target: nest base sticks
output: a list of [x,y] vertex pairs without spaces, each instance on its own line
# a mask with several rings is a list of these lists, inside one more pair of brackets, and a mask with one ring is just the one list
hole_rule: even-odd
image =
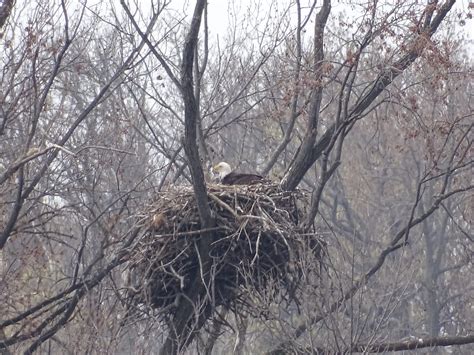
[[[247,186],[210,185],[208,190],[210,207],[215,221],[215,227],[211,229],[213,238],[210,246],[211,266],[211,298],[206,301],[214,306],[223,306],[236,312],[256,313],[248,296],[249,288],[256,294],[269,295],[273,294],[280,299],[291,300],[300,285],[302,272],[298,258],[309,251],[319,260],[322,242],[315,234],[299,234],[298,221],[303,218],[308,200],[302,191],[282,191],[278,184],[261,184]],[[145,231],[138,241],[130,257],[128,267],[129,275],[128,300],[135,305],[144,305],[156,310],[165,318],[173,314],[179,298],[192,284],[194,278],[201,277],[201,257],[197,251],[201,230],[199,216],[192,188],[180,186],[161,193],[145,213]]]

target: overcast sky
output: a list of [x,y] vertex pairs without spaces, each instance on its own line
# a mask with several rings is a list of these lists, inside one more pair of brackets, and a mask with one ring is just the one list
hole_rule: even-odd
[[[292,1],[286,0],[279,0],[275,1],[269,0],[242,0],[238,1],[230,0],[208,0],[209,22],[209,26],[214,33],[221,34],[227,30],[230,18],[229,12],[237,14],[238,19],[244,20],[248,15],[248,8],[251,12],[255,9],[259,8],[263,13],[267,13],[272,6],[274,12],[277,7],[280,11],[284,11]],[[344,11],[352,15],[355,8],[351,8],[346,4],[351,1],[339,1],[332,2],[332,17]],[[457,0],[453,10],[462,12],[462,19],[464,19],[469,9],[469,4],[474,2],[470,0]],[[467,20],[464,26],[458,25],[457,29],[466,33],[471,41],[474,40],[474,20]],[[172,5],[183,6],[183,4],[194,5],[194,1],[174,0]],[[301,0],[302,7],[308,7],[313,2],[310,0]],[[471,14],[474,12],[474,8],[470,10]]]

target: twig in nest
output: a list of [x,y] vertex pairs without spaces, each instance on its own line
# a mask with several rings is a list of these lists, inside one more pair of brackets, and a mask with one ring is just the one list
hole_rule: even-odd
[[[259,314],[257,298],[277,297],[288,302],[295,297],[304,270],[300,270],[305,264],[298,259],[308,255],[298,233],[298,221],[301,216],[297,204],[304,205],[308,203],[304,194],[297,190],[292,192],[282,191],[277,184],[263,184],[255,186],[229,186],[209,185],[209,206],[216,217],[217,227],[205,230],[213,232],[213,239],[208,249],[212,260],[211,273],[204,279],[201,270],[201,258],[195,246],[204,230],[200,228],[200,221],[192,187],[180,187],[162,192],[157,196],[156,200],[141,217],[156,222],[143,225],[145,232],[131,253],[129,263],[131,270],[139,275],[135,278],[144,282],[140,294],[130,295],[130,302],[148,306],[157,310],[161,320],[170,319],[176,310],[176,300],[191,287],[196,277],[200,277],[206,286],[206,291],[195,308],[207,312],[221,306],[238,314]],[[320,237],[314,234],[307,234],[305,240],[312,239],[316,243],[321,243]],[[323,253],[313,256],[317,262]]]

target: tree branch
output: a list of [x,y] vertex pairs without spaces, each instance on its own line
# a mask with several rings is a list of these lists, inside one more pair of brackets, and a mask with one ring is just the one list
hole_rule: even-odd
[[[424,27],[412,42],[407,53],[396,61],[381,71],[375,80],[368,87],[368,92],[359,99],[349,111],[344,123],[346,125],[361,118],[365,112],[385,89],[421,55],[426,45],[427,41],[436,31],[454,4],[456,0],[448,0],[445,4],[440,7],[437,14],[426,29]],[[326,131],[316,143],[317,129],[307,130],[312,135],[306,137],[301,144],[281,184],[283,189],[290,190],[295,189],[311,166],[319,159],[322,153],[331,141],[330,136],[339,132],[341,127],[338,122],[334,122]],[[429,15],[429,10],[424,12]]]
[[3,27],[7,20],[13,7],[15,1],[13,0],[4,0],[0,6],[0,29]]
[[[355,281],[350,289],[345,292],[340,298],[331,304],[331,305],[325,313],[318,316],[312,317],[306,322],[303,323],[295,330],[293,338],[298,338],[306,332],[309,327],[322,321],[330,314],[338,310],[344,303],[355,295],[362,286],[366,285],[370,278],[378,272],[384,264],[388,255],[406,245],[405,243],[400,243],[400,242],[409,230],[426,219],[438,209],[441,202],[454,195],[455,194],[474,189],[474,185],[469,185],[469,186],[451,191],[439,196],[428,210],[416,218],[410,219],[409,223],[394,236],[390,243],[385,249],[381,251],[374,265],[359,279]],[[286,341],[278,345],[275,349],[267,354],[281,354],[279,352],[292,346],[292,341]],[[422,184],[424,180],[419,183]]]
[[201,229],[206,230],[202,233],[198,242],[198,255],[201,260],[201,266],[194,278],[180,299],[177,311],[171,323],[168,336],[160,352],[162,354],[176,354],[193,340],[195,331],[203,324],[208,308],[196,317],[196,310],[206,297],[211,260],[209,250],[213,234],[211,229],[214,224],[208,202],[207,190],[198,149],[197,138],[197,123],[199,119],[199,109],[194,90],[193,67],[202,15],[206,4],[206,0],[197,0],[189,31],[185,40],[181,70],[181,92],[184,104],[185,126],[184,148],[192,178],[194,192],[200,218]]
[[324,49],[324,34],[325,28],[331,9],[331,0],[324,0],[323,4],[316,17],[314,39],[314,50],[313,67],[316,77],[317,86],[311,94],[311,103],[306,131],[304,138],[291,164],[289,169],[282,182],[282,188],[288,190],[293,190],[299,183],[309,169],[316,160],[311,153],[315,143],[318,132],[320,109],[323,93],[323,87],[322,83],[323,71]]
[[463,336],[447,336],[441,337],[421,338],[389,343],[361,344],[356,344],[350,349],[343,353],[355,352],[372,353],[379,353],[393,351],[415,350],[416,349],[446,346],[461,345],[474,343],[474,334]]

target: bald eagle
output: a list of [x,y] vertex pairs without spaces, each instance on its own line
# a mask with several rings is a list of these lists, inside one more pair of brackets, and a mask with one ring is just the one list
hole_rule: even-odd
[[259,175],[255,174],[239,173],[233,172],[231,167],[228,163],[224,162],[220,162],[211,168],[211,172],[218,177],[221,184],[228,185],[251,185],[266,182],[265,178]]

